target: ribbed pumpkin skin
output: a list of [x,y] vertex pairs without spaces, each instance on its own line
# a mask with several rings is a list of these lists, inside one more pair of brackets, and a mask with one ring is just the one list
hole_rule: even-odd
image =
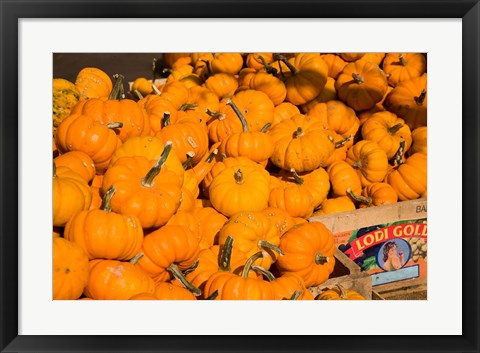
[[68,167],[82,176],[87,183],[93,180],[96,174],[95,165],[90,157],[85,153],[81,151],[69,151],[55,158],[54,160],[57,167],[64,166]]
[[244,278],[241,276],[227,272],[217,272],[211,276],[205,285],[205,297],[212,295],[218,289],[218,295],[214,300],[275,300],[275,295],[273,289],[270,283],[262,279],[247,277],[249,278]]
[[422,153],[416,153],[407,158],[407,160],[397,168],[392,170],[386,177],[386,182],[394,188],[398,195],[398,199],[402,201],[411,200],[426,196],[427,190],[427,155]]
[[105,72],[100,69],[92,67],[86,67],[81,70],[77,75],[75,83],[80,93],[80,99],[83,100],[95,98],[107,97],[112,90],[113,84],[109,76]]
[[143,240],[143,230],[137,217],[119,214],[102,210],[82,211],[72,218],[65,227],[65,238],[76,243],[84,249],[88,255],[90,259],[100,259],[129,260],[139,253]]
[[395,190],[387,183],[382,182],[380,183],[373,183],[366,187],[362,191],[362,196],[366,197],[371,199],[371,206],[378,206],[395,203],[398,201],[398,196]]
[[287,92],[285,85],[280,79],[274,76],[264,72],[260,72],[255,74],[249,82],[249,88],[255,90],[264,92],[271,100],[274,104],[276,106],[280,104],[285,100]]
[[187,289],[178,285],[167,282],[161,282],[156,285],[154,294],[157,300],[196,300],[196,297]]
[[300,53],[287,60],[299,71],[291,74],[287,79],[285,83],[287,91],[286,100],[296,105],[304,104],[316,98],[323,90],[327,81],[328,73],[328,66],[319,54],[311,53]]
[[53,249],[52,247],[53,259],[52,269],[53,275],[53,300],[74,300],[80,298],[87,283],[89,272],[89,266],[88,257],[81,247],[61,237],[57,237],[53,239]]
[[[267,123],[272,123],[274,116],[274,104],[267,94],[257,90],[249,89],[236,93],[231,99],[235,105],[239,110],[247,122],[249,131],[261,131]],[[238,116],[230,104],[227,104],[220,108],[220,112],[226,115],[227,119],[232,118],[238,121],[239,120]]]
[[307,218],[312,215],[314,207],[314,198],[312,194],[306,186],[293,183],[287,183],[282,187],[278,187],[271,190],[268,203],[269,207],[279,208],[286,211],[290,216],[295,217]]
[[71,82],[67,80],[59,78],[53,78],[53,113],[52,117],[53,121],[53,126],[58,127],[63,120],[68,117],[70,113],[72,108],[77,104],[80,98],[80,93],[77,87]]
[[292,273],[285,273],[285,274],[277,278],[271,282],[275,295],[275,300],[289,300],[297,289],[302,292],[298,298],[298,300],[314,300],[313,296],[306,286],[303,280],[299,275]]
[[428,148],[427,139],[427,126],[424,126],[417,128],[412,131],[412,135],[413,143],[409,151],[410,154],[419,153],[423,153],[427,154],[427,146]]
[[101,192],[103,196],[112,185],[116,186],[117,191],[112,198],[112,210],[121,214],[134,215],[138,217],[143,228],[157,228],[167,223],[179,207],[181,199],[181,189],[182,185],[177,174],[171,171],[166,167],[162,168],[150,186],[143,184],[142,180],[147,175],[154,165],[155,161],[138,156],[120,158],[112,165],[108,169],[104,176]]
[[235,93],[238,87],[238,80],[233,75],[226,73],[216,73],[208,78],[205,82],[205,86],[214,93],[219,99],[228,98],[232,97]]
[[93,160],[96,169],[96,173],[103,174],[107,168],[113,154],[122,142],[117,136],[114,130],[107,127],[108,126],[90,116],[80,115],[72,113],[69,117],[64,120],[57,129],[55,135],[55,142],[58,149],[62,154],[71,151],[81,151],[87,154]]
[[224,159],[215,163],[211,169],[204,178],[202,182],[202,187],[204,195],[208,198],[209,193],[209,189],[210,185],[215,177],[222,171],[227,168],[237,166],[237,167],[246,166],[253,166],[262,169],[264,168],[257,164],[246,157],[228,157]]
[[412,143],[411,130],[405,123],[405,121],[389,111],[375,112],[362,126],[361,133],[364,139],[376,142],[387,153],[387,157],[389,160],[394,157],[400,146],[401,141],[405,140],[404,151],[408,151]]
[[88,185],[80,175],[67,167],[57,167],[53,179],[53,226],[63,227],[71,217],[80,212],[89,208],[92,200],[92,194]]
[[335,86],[339,99],[356,111],[360,111],[373,108],[375,104],[381,101],[388,87],[386,76],[378,65],[372,63],[367,61],[356,61],[347,65],[337,79]]
[[[260,211],[267,208],[270,191],[269,186],[270,181],[268,172],[255,166],[233,166],[225,169],[213,178],[212,182],[209,187],[210,200],[215,209],[228,217],[238,212],[247,210],[252,211]],[[238,177],[239,173],[243,176]]]
[[388,75],[388,81],[391,86],[396,86],[400,82],[412,79],[412,78],[420,76],[426,72],[427,66],[427,61],[425,56],[421,53],[387,53],[383,61],[382,67],[384,72]]
[[307,287],[319,285],[327,280],[332,272],[335,264],[335,259],[334,255],[335,249],[333,234],[320,222],[311,222],[297,225],[284,234],[280,242],[280,249],[284,252],[284,256],[279,256],[276,264],[281,274],[292,272],[298,275],[304,280]]
[[84,292],[85,295],[95,300],[127,300],[136,294],[145,293],[153,293],[155,289],[154,281],[141,269],[137,266],[129,262],[125,262],[114,260],[92,260],[90,263],[90,269],[88,282]]
[[[220,249],[224,246],[214,245],[209,248],[201,250],[198,256],[199,261],[199,265],[194,271],[187,274],[186,278],[193,285],[203,290],[206,282],[213,274],[220,271],[219,266],[219,257]],[[247,257],[245,253],[236,248],[232,250],[230,261],[230,272],[238,274],[247,260]]]
[[197,236],[186,227],[177,225],[165,225],[145,236],[142,247],[142,251],[143,255],[136,264],[158,283],[170,280],[172,276],[168,269],[169,265],[176,264],[182,272],[190,267],[197,260],[199,252],[198,240]]
[[278,232],[272,225],[270,218],[265,215],[261,212],[243,211],[235,214],[230,217],[229,221],[225,223],[219,233],[218,243],[221,245],[225,244],[228,236],[232,237],[234,240],[233,248],[246,254],[247,259],[260,251],[264,252],[264,256],[256,260],[255,264],[268,270],[279,255],[274,251],[269,249],[265,249],[259,245],[259,241],[266,241],[271,244],[278,246],[280,239]]
[[[112,166],[120,157],[131,157],[135,156],[144,157],[149,160],[157,161],[164,150],[165,142],[159,138],[154,136],[138,136],[130,138],[115,151],[110,159],[109,166]],[[179,176],[179,180],[183,185],[185,171],[175,151],[171,150],[165,162],[165,166]]]
[[366,140],[361,140],[351,147],[347,152],[346,162],[355,167],[363,185],[361,186],[366,186],[374,182],[379,182],[383,181],[388,171],[389,166],[386,152],[375,142]]
[[330,140],[328,130],[325,130],[322,122],[316,119],[299,114],[283,121],[277,124],[269,131],[275,143],[275,147],[272,157],[270,158],[271,162],[282,169],[289,170],[293,167],[298,173],[312,171],[323,165],[326,161],[333,153],[335,149],[334,143]]
[[412,130],[422,126],[427,126],[427,108],[428,104],[427,77],[427,72],[421,76],[413,78],[409,80],[398,83],[394,89],[390,92],[385,100],[385,104],[388,110],[405,120],[406,123],[410,128]]
[[348,163],[344,161],[339,161],[329,166],[328,171],[334,197],[343,196],[347,196],[347,189],[350,189],[357,194],[361,193],[362,189],[361,181],[355,169]]
[[141,109],[145,110],[146,116],[146,122],[150,128],[150,134],[154,135],[160,131],[165,112],[168,112],[170,115],[170,121],[175,122],[177,118],[177,111],[175,106],[168,100],[164,97],[151,94],[141,99],[137,102]]
[[72,114],[80,114],[90,116],[96,120],[104,123],[105,124],[117,122],[124,123],[122,127],[118,129],[118,136],[123,143],[129,138],[134,136],[147,135],[150,133],[150,128],[147,121],[148,117],[145,111],[138,104],[138,103],[130,99],[124,99],[120,100],[112,99],[90,99],[79,102],[72,110]]
[[321,54],[322,59],[324,60],[328,67],[328,76],[334,79],[336,79],[343,69],[343,68],[349,63],[344,60],[338,55],[330,53],[326,53],[328,54]]
[[319,216],[329,214],[337,213],[341,212],[352,211],[356,209],[355,205],[352,201],[348,196],[341,196],[334,198],[326,199],[322,204],[320,210],[314,212],[314,216]]

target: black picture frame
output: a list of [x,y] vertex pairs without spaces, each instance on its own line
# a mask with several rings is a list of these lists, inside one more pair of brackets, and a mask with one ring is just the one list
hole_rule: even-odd
[[[0,118],[0,211],[0,352],[441,352],[479,352],[479,250],[479,167],[480,133],[479,129],[480,73],[479,69],[480,49],[480,5],[478,0],[349,0],[258,0],[238,1],[216,0],[145,0],[141,1],[33,0],[0,0],[1,29],[0,60],[1,69]],[[462,163],[462,232],[465,236],[462,245],[462,304],[462,335],[456,336],[235,336],[18,336],[18,250],[18,119],[18,20],[22,18],[133,18],[141,18],[250,18],[462,18]],[[459,119],[452,119],[452,124],[459,124]]]

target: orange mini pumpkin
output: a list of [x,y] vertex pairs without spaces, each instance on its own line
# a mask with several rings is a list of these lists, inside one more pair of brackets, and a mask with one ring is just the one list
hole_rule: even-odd
[[[299,53],[288,59],[282,55],[277,55],[277,59],[282,63],[287,66],[290,72],[286,73],[282,70],[285,76],[285,84],[287,92],[286,101],[296,105],[304,104],[310,101],[319,95],[324,88],[327,81],[328,73],[328,66],[318,53]],[[283,66],[280,64],[278,66],[280,70]]]
[[90,259],[103,259],[128,260],[134,257],[140,250],[143,240],[143,230],[137,217],[132,215],[123,215],[112,212],[110,202],[112,197],[115,192],[115,187],[113,186],[105,193],[100,209],[94,210],[83,211],[77,214],[69,220],[65,227],[64,237],[82,247],[86,252]]
[[245,165],[246,166],[234,166],[226,168],[214,177],[209,187],[209,191],[210,200],[214,208],[223,214],[228,217],[240,211],[260,211],[267,208],[270,191],[269,186],[270,180],[268,172],[257,167]]
[[71,218],[81,211],[89,209],[92,199],[92,194],[89,186],[80,174],[76,173],[67,167],[56,167],[54,162],[53,167],[52,190],[53,188],[53,226],[63,227],[69,220]]
[[187,227],[176,225],[165,225],[152,232],[145,236],[141,252],[143,255],[136,264],[158,283],[167,281],[173,278],[177,279],[193,293],[197,296],[201,294],[201,290],[191,285],[185,278],[182,272],[190,268],[196,261],[199,253],[198,238]]
[[80,93],[80,99],[85,100],[95,98],[107,97],[110,93],[112,91],[113,85],[112,81],[108,75],[102,70],[98,68],[92,67],[85,67],[78,72],[75,82],[75,85],[78,89]]
[[323,123],[317,119],[299,114],[277,124],[269,131],[275,143],[274,151],[270,159],[272,163],[281,168],[287,170],[294,168],[298,173],[312,171],[323,165],[334,152],[335,146],[328,132],[324,127]]
[[426,73],[421,76],[413,78],[409,80],[403,81],[397,84],[387,97],[385,101],[388,110],[394,113],[401,118],[405,120],[406,124],[413,130],[421,126],[427,126],[427,107],[428,103],[427,98],[427,75]]
[[427,71],[427,65],[426,56],[421,53],[387,53],[383,61],[382,67],[384,72],[388,77],[388,81],[390,85],[395,87],[399,82],[409,80],[415,77],[418,77]]
[[140,268],[135,264],[137,257],[128,262],[113,260],[94,260],[90,261],[90,268],[88,281],[84,291],[86,296],[95,300],[127,300],[136,294],[145,293],[153,293],[155,288],[154,281]]
[[53,256],[52,270],[53,274],[53,300],[74,300],[80,298],[87,283],[89,272],[89,267],[88,256],[80,246],[60,237],[53,238],[52,250]]
[[335,86],[339,99],[341,100],[356,111],[360,111],[370,109],[374,107],[376,103],[380,102],[386,92],[388,84],[386,76],[379,66],[371,62],[359,60],[346,65],[342,72],[338,77]]
[[[284,254],[278,258],[276,265],[281,273],[293,273],[299,275],[304,281],[307,287],[319,285],[327,280],[332,272],[335,264],[334,251],[335,253],[334,239],[332,234],[321,222],[312,222],[300,224],[292,228],[283,235],[280,242],[280,248]],[[304,245],[309,243],[309,247]]]
[[379,182],[383,181],[388,171],[389,166],[386,152],[375,142],[366,140],[365,140],[360,140],[348,150],[346,162],[353,166],[357,171],[362,183],[362,186],[366,186],[374,182]]
[[171,143],[167,142],[160,158],[156,161],[149,160],[144,157],[136,156],[119,158],[107,171],[104,176],[102,190],[104,195],[113,184],[118,190],[112,198],[112,211],[123,214],[134,215],[138,217],[143,228],[159,227],[165,224],[176,211],[179,207],[181,198],[181,191],[182,183],[178,175],[164,166],[171,149]]

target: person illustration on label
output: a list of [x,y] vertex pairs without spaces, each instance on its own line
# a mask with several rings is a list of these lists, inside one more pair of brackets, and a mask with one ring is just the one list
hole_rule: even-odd
[[393,271],[398,269],[402,267],[404,263],[404,256],[403,251],[397,252],[397,245],[394,241],[390,241],[385,243],[383,249],[383,259],[384,263],[383,268],[386,271]]

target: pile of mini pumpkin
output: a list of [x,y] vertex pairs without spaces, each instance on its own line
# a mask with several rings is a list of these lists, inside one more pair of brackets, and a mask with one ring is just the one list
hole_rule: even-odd
[[[177,53],[164,55],[165,80],[138,78],[125,90],[122,74],[109,75],[99,68],[89,67],[81,70],[74,83],[60,78],[53,78],[53,299],[131,300],[195,299],[330,299],[331,295],[314,298],[308,288],[320,285],[330,277],[335,265],[333,234],[320,222],[308,222],[312,216],[335,213],[426,197],[427,193],[427,89],[426,55],[421,53]],[[336,299],[359,299],[359,295],[340,288]]]

